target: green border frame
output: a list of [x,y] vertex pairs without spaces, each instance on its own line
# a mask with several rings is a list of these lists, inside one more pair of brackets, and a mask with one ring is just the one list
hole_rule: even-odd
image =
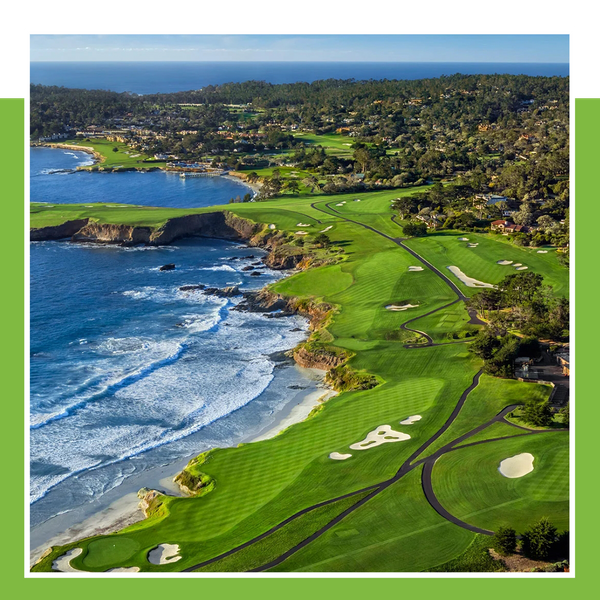
[[[19,449],[24,447],[24,402],[25,386],[24,357],[25,279],[24,228],[25,156],[26,149],[24,99],[0,99],[0,126],[5,142],[0,147],[0,159],[5,220],[2,233],[4,282],[2,295],[3,315],[2,363],[3,433],[1,437],[5,492],[5,512],[8,507],[12,513],[4,518],[2,539],[6,545],[1,561],[3,590],[8,598],[26,597],[36,593],[50,600],[79,593],[87,599],[131,598],[133,594],[165,595],[170,594],[193,595],[238,596],[247,600],[272,598],[305,599],[308,594],[326,597],[345,595],[351,598],[374,593],[372,578],[268,578],[255,579],[227,577],[207,578],[192,583],[188,578],[112,578],[99,582],[100,578],[26,577],[24,558],[24,457]],[[595,496],[597,447],[594,443],[599,414],[598,392],[593,380],[593,326],[595,322],[595,280],[583,276],[597,273],[595,240],[597,229],[595,212],[586,218],[581,209],[576,216],[577,238],[577,273],[583,273],[578,282],[575,304],[580,327],[576,327],[577,343],[577,389],[581,412],[577,417],[576,465],[577,493],[576,510],[577,522],[585,524],[576,531],[576,577],[557,577],[536,576],[495,578],[471,578],[427,577],[405,578],[399,583],[395,578],[378,580],[377,590],[394,596],[411,594],[416,598],[463,598],[481,594],[491,600],[503,598],[517,588],[541,595],[545,600],[564,599],[566,594],[591,595],[597,589],[594,568],[598,551],[595,533],[598,528],[597,501]],[[576,99],[575,145],[577,205],[591,208],[597,193],[595,188],[600,136],[600,99]]]

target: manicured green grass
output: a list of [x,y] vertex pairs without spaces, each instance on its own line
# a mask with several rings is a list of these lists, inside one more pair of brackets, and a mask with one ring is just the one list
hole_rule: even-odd
[[353,138],[339,134],[326,134],[322,135],[299,133],[293,136],[308,145],[321,146],[325,149],[325,153],[347,158],[351,157],[353,153],[352,147],[355,141]]
[[501,561],[496,561],[489,555],[490,539],[488,536],[477,534],[470,545],[463,554],[454,559],[430,569],[425,570],[428,572],[501,572],[507,570]]
[[[84,169],[91,170],[95,170],[99,168],[119,168],[117,167],[145,169],[161,167],[160,168],[166,167],[166,161],[157,161],[152,157],[142,152],[135,151],[124,143],[118,142],[112,142],[105,139],[90,139],[89,141],[85,140],[70,140],[65,143],[72,145],[76,145],[88,148],[92,148],[104,157],[102,161]],[[117,152],[112,151],[117,147]],[[148,160],[153,162],[143,162]]]
[[[569,271],[558,263],[556,252],[551,251],[546,254],[538,254],[537,249],[517,247],[501,236],[491,234],[457,233],[442,233],[430,234],[422,238],[413,238],[405,243],[414,250],[451,278],[466,295],[477,293],[478,289],[466,286],[447,269],[448,266],[457,266],[468,276],[486,283],[497,284],[508,274],[522,272],[509,265],[497,265],[498,260],[510,260],[528,267],[528,271],[543,275],[545,284],[552,285],[555,295],[569,297]],[[476,248],[468,248],[467,243],[479,243]],[[458,241],[458,237],[467,237],[469,242]]]
[[[444,455],[436,462],[432,477],[434,490],[441,504],[453,515],[473,525],[493,530],[502,525],[514,527],[520,534],[530,525],[542,517],[547,517],[560,529],[569,529],[568,495],[569,491],[569,439],[567,434],[560,432],[548,432],[492,442],[472,447],[462,448]],[[521,453],[530,453],[534,456],[533,471],[520,478],[506,478],[498,470],[500,461]]]
[[[525,403],[528,399],[540,401],[548,398],[551,392],[550,386],[546,386],[507,379],[499,379],[483,374],[480,379],[479,386],[470,393],[458,416],[447,431],[430,446],[422,456],[428,456],[446,444],[491,419],[508,405]],[[518,428],[510,427],[513,433],[519,433]],[[463,443],[469,443],[476,440],[469,438]]]
[[437,514],[426,501],[422,493],[420,477],[421,469],[416,469],[401,480],[371,500],[312,543],[276,567],[271,571],[317,572],[416,572],[450,560],[462,554],[474,538],[474,534],[450,523]]

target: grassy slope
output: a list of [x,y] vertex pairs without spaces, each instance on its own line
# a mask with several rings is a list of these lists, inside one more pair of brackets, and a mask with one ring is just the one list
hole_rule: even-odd
[[[392,340],[403,322],[454,300],[451,290],[431,272],[407,272],[416,259],[390,241],[334,214],[329,216],[311,208],[312,195],[225,207],[237,214],[290,231],[298,230],[297,222],[311,223],[310,231],[333,225],[327,235],[345,250],[345,260],[341,264],[305,271],[275,284],[274,289],[282,293],[322,298],[339,308],[329,329],[336,345],[358,353],[351,361],[351,366],[378,375],[384,383],[371,391],[344,393],[329,401],[317,415],[270,440],[216,451],[202,469],[216,479],[216,489],[204,497],[192,499],[165,498],[167,517],[133,525],[119,534],[100,538],[110,540],[102,544],[90,540],[79,543],[85,552],[73,561],[74,566],[91,570],[136,565],[147,571],[177,571],[227,550],[259,534],[303,508],[391,477],[404,459],[437,430],[446,419],[480,365],[461,344],[411,350]],[[356,549],[366,570],[404,570],[423,569],[451,559],[465,550],[473,535],[442,520],[427,504],[418,485],[401,482],[355,513],[370,524]],[[41,226],[87,215],[108,223],[159,225],[170,216],[216,209],[180,210],[106,206],[92,208],[62,205],[50,209],[33,206],[32,226]],[[377,426],[387,424],[411,434],[411,440],[356,452],[348,461],[331,461],[327,455],[333,451],[343,452]],[[389,218],[389,203],[398,191],[357,195],[365,202],[344,205],[358,221],[382,218],[397,235],[400,230]],[[416,525],[407,527],[403,519],[389,520],[383,533],[394,540],[391,547],[368,533],[382,511],[388,511],[399,502],[405,510],[415,514]],[[180,543],[183,559],[171,565],[156,568],[145,561],[146,552],[159,543]],[[346,552],[346,540],[340,544],[340,556],[335,568],[355,570],[357,557]],[[387,312],[386,304],[406,300],[420,307],[406,312]],[[490,402],[501,408],[511,403],[503,392],[489,388]],[[415,413],[424,417],[414,426],[399,427],[399,421]],[[404,540],[408,537],[416,545],[428,549],[417,559]],[[474,403],[473,414],[481,421],[488,420],[484,408]]]
[[[556,432],[514,438],[457,450],[443,456],[437,461],[433,471],[433,488],[443,506],[457,517],[471,524],[492,530],[502,525],[512,526],[520,533],[532,523],[545,515],[560,529],[569,529],[568,497],[569,491],[569,441],[566,433]],[[534,456],[534,471],[520,478],[509,479],[499,473],[498,467],[501,460],[527,451]]]

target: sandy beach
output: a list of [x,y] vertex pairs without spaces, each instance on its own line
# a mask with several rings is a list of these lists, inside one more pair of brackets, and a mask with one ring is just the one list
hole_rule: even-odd
[[[110,534],[144,519],[144,515],[139,508],[138,490],[145,487],[162,491],[170,495],[183,496],[177,484],[172,481],[174,477],[195,454],[172,463],[151,469],[129,478],[101,498],[101,506],[96,506],[95,502],[57,516],[32,529],[30,537],[30,564],[33,565],[50,546],[63,545],[89,536]],[[337,392],[329,388],[323,383],[325,372],[317,369],[306,369],[294,364],[293,368],[301,373],[313,383],[304,389],[292,390],[287,401],[271,414],[269,419],[259,429],[242,435],[235,443],[250,443],[270,439],[294,424],[305,420],[313,408],[335,396]],[[200,452],[210,448],[203,448]]]

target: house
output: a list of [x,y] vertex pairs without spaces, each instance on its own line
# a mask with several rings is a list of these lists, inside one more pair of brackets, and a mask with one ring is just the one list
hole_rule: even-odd
[[505,233],[525,233],[529,232],[530,228],[524,225],[517,225],[510,221],[502,220],[496,220],[491,223],[491,230],[497,230],[502,231]]
[[556,354],[557,364],[562,367],[563,375],[568,376],[570,375],[570,358],[569,353]]

